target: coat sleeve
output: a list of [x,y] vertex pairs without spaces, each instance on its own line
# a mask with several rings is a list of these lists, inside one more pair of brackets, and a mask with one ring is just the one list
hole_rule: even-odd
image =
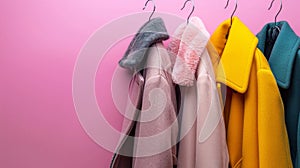
[[265,68],[260,68],[257,73],[258,81],[257,79],[258,87],[258,124],[258,133],[259,168],[268,168],[270,167],[275,168],[289,168],[293,167],[292,165],[290,153],[287,133],[285,123],[284,109],[282,101],[279,90],[276,83],[275,79],[268,65],[267,61],[262,55],[259,60],[261,65],[265,65]]
[[144,87],[144,91],[142,105],[142,109],[140,115],[139,120],[136,126],[135,149],[134,149],[136,157],[133,159],[134,165],[133,167],[140,168],[152,168],[156,167],[165,168],[169,168],[176,164],[176,143],[177,133],[178,127],[176,117],[176,106],[174,105],[175,101],[171,99],[175,99],[175,89],[171,83],[167,79],[160,75],[152,76],[147,79]]

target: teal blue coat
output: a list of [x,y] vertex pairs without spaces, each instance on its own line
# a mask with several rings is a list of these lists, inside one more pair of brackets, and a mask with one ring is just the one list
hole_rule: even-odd
[[300,158],[299,154],[300,146],[300,120],[299,116],[300,110],[300,48],[299,50],[300,42],[300,38],[296,35],[287,22],[283,21],[276,24],[280,27],[280,32],[277,31],[277,37],[270,34],[273,26],[274,28],[274,23],[270,23],[264,26],[257,36],[259,40],[258,48],[262,51],[268,60],[272,71],[277,81],[280,90],[284,105],[285,111],[285,117],[287,129],[289,137],[290,147],[292,160],[293,162],[294,168],[300,168]]

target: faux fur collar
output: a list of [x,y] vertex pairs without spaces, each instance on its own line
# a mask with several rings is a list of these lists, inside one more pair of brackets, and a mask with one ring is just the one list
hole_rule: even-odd
[[129,69],[135,72],[139,71],[143,69],[147,60],[147,56],[148,56],[147,52],[150,46],[154,44],[168,39],[169,37],[163,21],[161,18],[154,18],[144,24],[137,33],[131,42],[126,52],[123,57],[119,62],[119,65],[124,68]]
[[202,21],[197,17],[192,17],[188,24],[184,23],[179,26],[176,30],[172,39],[169,45],[168,49],[171,55],[176,56],[176,60],[172,72],[172,76],[174,83],[184,86],[193,86],[196,78],[196,72],[200,59],[200,57],[205,49],[208,42],[210,36],[205,27]]

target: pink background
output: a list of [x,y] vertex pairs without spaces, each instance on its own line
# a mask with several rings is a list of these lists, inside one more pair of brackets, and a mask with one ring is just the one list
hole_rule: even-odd
[[[105,168],[109,166],[112,153],[97,145],[86,133],[82,128],[76,114],[72,97],[72,78],[74,66],[80,50],[93,32],[106,23],[119,17],[141,11],[145,2],[140,0],[106,0],[26,0],[9,0],[0,2],[0,75],[1,79],[0,84],[0,167],[11,168],[84,168]],[[274,7],[271,11],[267,11],[269,0],[240,1],[236,14],[254,33],[258,33],[265,23],[272,21],[279,7],[279,0],[275,2]],[[233,2],[230,3],[229,9],[224,10],[225,1],[215,0],[197,1],[194,16],[200,16],[211,33],[223,20],[229,17],[233,8]],[[109,121],[115,128],[119,129],[121,125],[121,117],[114,106],[110,95],[103,98],[103,90],[110,89],[111,85],[107,79],[112,77],[105,75],[110,73],[100,73],[104,70],[100,68],[97,74],[96,85],[96,93],[100,104],[107,104],[102,111]],[[283,9],[277,20],[287,20],[299,36],[300,33],[300,23],[297,15],[300,4],[298,0],[283,0]],[[189,13],[190,5],[183,11],[179,11],[185,1],[173,0],[156,0],[157,11],[172,13],[185,18]],[[106,64],[105,71],[112,72],[116,67],[116,61],[120,58],[128,45],[128,41],[122,43],[114,50],[110,51],[110,55],[114,57],[111,64]],[[151,10],[152,6],[150,2],[147,10]],[[123,87],[121,81],[119,87]]]

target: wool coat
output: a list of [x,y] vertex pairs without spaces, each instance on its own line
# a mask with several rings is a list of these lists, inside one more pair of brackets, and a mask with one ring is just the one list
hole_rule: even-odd
[[170,168],[176,165],[177,160],[176,153],[176,143],[178,131],[176,100],[175,90],[175,86],[172,81],[171,74],[172,63],[169,55],[162,42],[169,38],[162,18],[154,18],[143,25],[131,42],[124,56],[119,62],[120,66],[129,70],[133,75],[133,84],[137,82],[139,85],[133,89],[134,93],[128,93],[136,95],[130,100],[124,117],[122,132],[124,133],[120,138],[120,142],[117,148],[111,163],[111,168],[152,168],[156,167],[165,168]]
[[226,139],[225,125],[223,119],[221,103],[216,85],[214,70],[208,49],[212,52],[217,52],[212,48],[208,48],[206,47],[209,41],[209,34],[201,20],[197,17],[192,17],[189,21],[188,26],[185,22],[177,28],[169,45],[169,52],[176,57],[175,63],[173,68],[172,75],[173,81],[180,86],[181,95],[180,118],[180,138],[177,168],[196,168],[200,167],[211,168],[227,168],[229,160]]
[[[300,156],[298,152],[300,149],[300,129],[299,131],[300,124],[299,120],[300,120],[300,76],[300,39],[295,33],[292,29],[287,22],[283,21],[276,24],[279,27],[275,28],[275,23],[269,23],[265,25],[262,29],[257,35],[259,40],[258,47],[264,54],[268,60],[269,64],[277,82],[283,100],[285,112],[285,119],[289,138],[290,150],[294,168],[300,168]],[[280,28],[279,32],[277,28]]]
[[231,25],[231,18],[220,24],[211,37],[212,42],[220,55],[220,62],[217,71],[217,81],[227,86],[224,114],[227,132],[227,140],[230,162],[230,167],[235,168],[289,168],[293,167],[291,159],[287,132],[285,124],[284,109],[279,90],[274,77],[267,60],[261,51],[257,48],[258,40],[254,34],[236,17],[233,17]]

